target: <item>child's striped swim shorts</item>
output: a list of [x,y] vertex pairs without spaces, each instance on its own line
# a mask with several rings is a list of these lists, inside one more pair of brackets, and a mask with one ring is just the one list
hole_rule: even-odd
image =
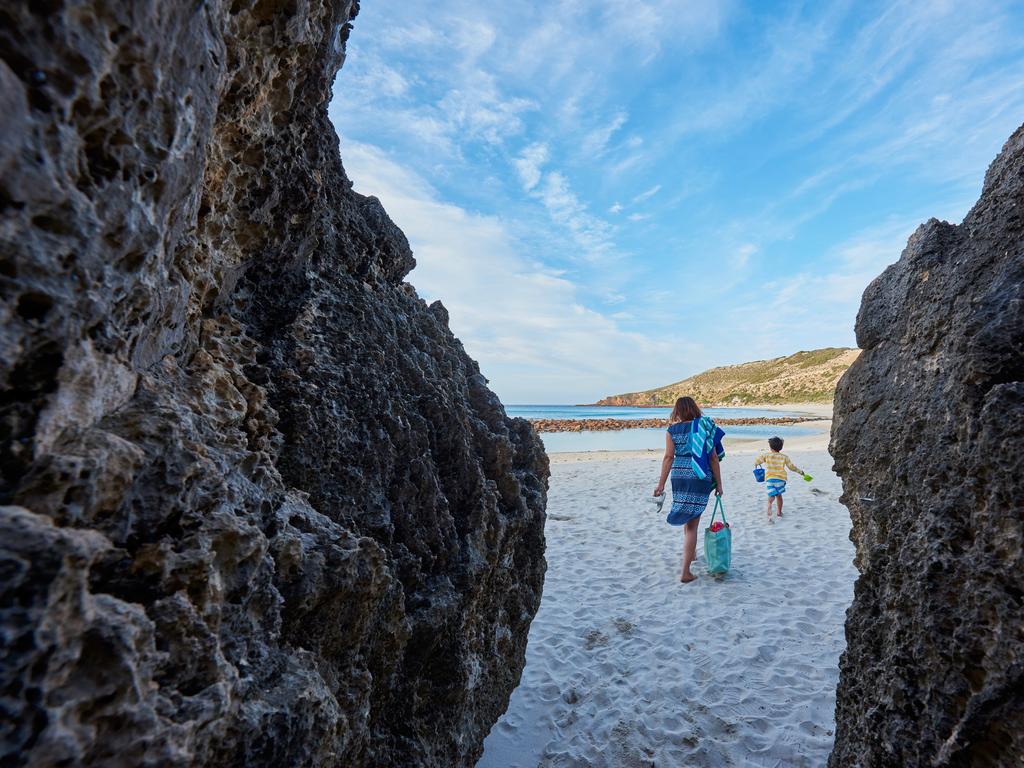
[[786,489],[786,481],[779,479],[768,479],[766,482],[768,498],[782,495]]

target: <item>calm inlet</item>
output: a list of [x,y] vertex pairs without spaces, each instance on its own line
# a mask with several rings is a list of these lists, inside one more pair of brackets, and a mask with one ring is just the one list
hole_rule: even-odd
[[[633,450],[660,450],[664,448],[664,429],[630,429],[615,431],[597,431],[542,433],[541,438],[548,453]],[[671,408],[661,408],[570,405],[507,405],[506,410],[509,416],[531,419],[621,419],[668,418]],[[805,426],[738,425],[723,427],[729,437],[744,439],[766,439],[774,434],[784,438],[812,434],[819,430]],[[705,413],[715,419],[762,418],[781,418],[808,415],[801,412],[752,408],[706,408]]]

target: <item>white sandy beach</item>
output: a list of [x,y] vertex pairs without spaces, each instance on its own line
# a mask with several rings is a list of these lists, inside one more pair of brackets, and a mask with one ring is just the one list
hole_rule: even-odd
[[816,478],[809,484],[791,475],[783,519],[770,526],[765,520],[765,486],[753,482],[751,455],[765,443],[728,442],[724,466],[726,512],[733,531],[733,570],[723,578],[707,577],[703,564],[703,530],[710,521],[710,510],[702,519],[695,572],[704,575],[685,586],[678,582],[682,530],[668,526],[647,499],[656,483],[660,455],[640,452],[553,455],[546,535],[548,568],[542,604],[531,629],[525,672],[505,714],[489,734],[478,768],[532,768],[536,766],[823,766],[831,749],[838,660],[844,646],[843,623],[855,578],[848,511],[837,501],[841,489],[826,448],[828,433],[787,441],[786,452]]

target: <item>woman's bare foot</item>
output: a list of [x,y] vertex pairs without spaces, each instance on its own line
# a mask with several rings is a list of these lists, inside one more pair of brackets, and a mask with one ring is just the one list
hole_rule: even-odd
[[697,579],[697,577],[691,573],[692,574],[682,574],[679,580],[683,583],[688,583],[693,581]]

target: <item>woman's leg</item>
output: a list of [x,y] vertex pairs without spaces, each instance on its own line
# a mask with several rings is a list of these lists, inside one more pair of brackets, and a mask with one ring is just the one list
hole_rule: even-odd
[[697,578],[691,572],[690,567],[695,557],[698,527],[699,527],[699,516],[685,523],[683,559],[681,578],[682,583],[689,582]]

